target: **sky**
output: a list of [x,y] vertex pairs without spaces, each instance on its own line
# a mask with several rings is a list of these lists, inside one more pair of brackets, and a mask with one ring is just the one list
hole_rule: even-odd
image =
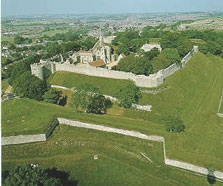
[[150,13],[173,12],[180,12],[203,11],[223,11],[223,0],[1,0],[1,10],[2,16],[23,15],[46,14],[73,14],[102,13],[108,13],[106,14],[115,13]]

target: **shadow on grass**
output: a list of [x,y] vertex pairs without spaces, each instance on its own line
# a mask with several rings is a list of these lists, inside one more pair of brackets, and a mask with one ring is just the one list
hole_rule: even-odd
[[69,178],[69,174],[66,172],[58,170],[55,167],[51,169],[46,169],[46,173],[47,172],[49,177],[52,177],[60,179],[61,183],[63,184],[61,185],[68,186],[76,186],[78,185],[78,181],[74,180],[70,180]]
[[212,185],[215,184],[216,180],[216,178],[213,171],[209,169],[208,172],[207,179],[208,183]]
[[59,105],[64,106],[67,104],[67,96],[66,95],[62,97],[59,102]]

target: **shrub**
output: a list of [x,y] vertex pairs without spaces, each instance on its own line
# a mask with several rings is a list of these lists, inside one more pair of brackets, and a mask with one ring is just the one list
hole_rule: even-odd
[[185,127],[185,126],[182,120],[177,117],[172,116],[168,116],[164,118],[164,120],[166,131],[171,132],[175,132],[179,133],[184,131]]
[[44,96],[43,94],[43,99],[44,101],[49,103],[58,104],[61,97],[61,93],[60,91],[56,91],[56,89],[52,88],[50,88],[49,91],[45,92]]
[[139,88],[132,84],[133,85],[128,85],[120,89],[116,94],[118,99],[119,99],[120,103],[120,105],[124,107],[125,108],[129,108],[131,107],[133,103],[138,103],[138,101],[141,95]]

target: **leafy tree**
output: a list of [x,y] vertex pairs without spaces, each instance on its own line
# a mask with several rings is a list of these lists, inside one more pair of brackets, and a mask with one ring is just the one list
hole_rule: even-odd
[[126,57],[122,59],[121,59],[117,66],[114,67],[113,70],[117,70],[122,71],[136,73],[134,74],[140,75],[138,74],[144,75],[148,75],[152,73],[153,72],[153,68],[151,62],[147,59],[149,58],[143,57],[137,57],[133,55],[130,55]]
[[117,53],[119,54],[124,53],[126,56],[130,54],[130,52],[128,46],[124,45],[126,44],[120,44],[122,45],[118,46]]
[[199,51],[205,54],[208,54],[209,50],[207,44],[199,44]]
[[38,167],[34,167],[30,165],[22,165],[24,166],[19,166],[10,172],[6,179],[4,180],[3,185],[8,186],[30,185],[47,186],[62,186],[60,179],[53,177],[49,176],[45,169],[40,168]]
[[168,48],[176,48],[177,46],[177,42],[179,38],[179,34],[170,32],[166,32],[168,33],[165,33],[161,39],[160,44],[161,44],[161,48],[163,49]]
[[187,54],[192,50],[193,46],[192,42],[187,38],[185,38],[181,37],[177,42],[177,49],[180,56],[183,57]]
[[129,108],[131,107],[133,103],[138,103],[138,101],[141,95],[139,88],[137,87],[133,84],[130,84],[122,88],[116,93],[116,97],[119,99],[120,103],[120,105],[124,107],[125,108]]
[[160,54],[160,52],[158,48],[154,48],[149,51],[147,52],[144,52],[144,56],[148,57],[149,60],[151,60],[156,57]]
[[56,42],[52,42],[54,43],[48,43],[47,46],[47,57],[52,57],[63,52],[62,51],[61,45],[60,45]]
[[90,36],[86,38],[87,39],[82,40],[81,45],[83,49],[88,50],[89,50],[94,46],[98,39],[94,37]]
[[79,108],[80,108],[85,111],[87,111],[87,108],[93,96],[98,94],[99,96],[99,89],[89,84],[85,83],[75,89],[75,93],[72,95],[71,100],[71,106],[75,108],[77,112]]
[[89,102],[87,106],[87,112],[90,113],[100,114],[104,113],[102,114],[106,113],[106,98],[102,95],[96,94],[92,96],[89,100]]
[[43,99],[44,101],[49,103],[58,104],[61,97],[61,92],[56,90],[57,89],[51,88],[46,92],[45,93],[43,96]]
[[8,81],[11,86],[13,83],[18,77],[19,76],[25,72],[28,71],[30,71],[30,67],[29,64],[25,63],[26,62],[23,62],[15,64],[11,67],[9,77],[10,75],[9,81]]
[[223,48],[221,48],[221,45],[216,42],[212,41],[208,41],[207,43],[207,47],[209,52],[215,55],[219,55],[223,53]]
[[14,43],[17,44],[21,44],[26,40],[24,38],[18,35],[17,34],[14,38]]
[[2,57],[1,59],[1,63],[3,67],[6,65],[7,65],[13,62],[10,58],[6,57]]
[[153,68],[151,62],[152,61],[150,61],[145,57],[136,57],[136,62],[135,66],[132,70],[133,73],[139,75],[145,75],[147,76],[153,72]]
[[178,53],[177,49],[171,48],[167,48],[163,50],[160,54],[160,56],[162,56],[168,59],[170,62],[170,63],[174,64],[172,63],[180,63],[181,59]]
[[179,118],[175,116],[170,115],[172,116],[167,116],[163,119],[165,124],[166,131],[171,132],[175,132],[179,133],[184,131],[185,130],[185,126],[182,120]]
[[136,52],[138,50],[143,46],[144,42],[142,39],[131,39],[133,40],[129,41],[127,45],[129,50],[132,52]]
[[152,60],[153,72],[157,72],[162,69],[166,68],[172,64],[172,62],[164,56],[159,55],[159,56],[156,57]]
[[42,97],[45,92],[46,92],[47,88],[46,82],[32,75],[31,74],[28,70],[27,72],[25,72],[19,76],[18,77],[15,81],[14,80],[12,85],[13,89],[13,92],[20,97],[26,97],[32,99],[38,100],[38,101],[42,100]]

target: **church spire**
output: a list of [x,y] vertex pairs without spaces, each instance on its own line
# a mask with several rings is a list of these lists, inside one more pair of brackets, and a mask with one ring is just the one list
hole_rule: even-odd
[[99,38],[100,42],[100,47],[102,47],[103,43],[103,39],[101,26],[100,24],[100,34]]

